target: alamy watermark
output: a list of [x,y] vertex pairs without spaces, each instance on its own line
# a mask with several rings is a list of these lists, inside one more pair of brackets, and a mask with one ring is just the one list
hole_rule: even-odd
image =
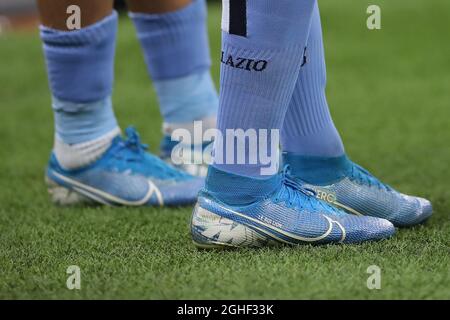
[[81,28],[81,9],[79,6],[75,5],[70,5],[69,7],[68,5],[66,12],[69,16],[66,20],[66,26],[68,30],[80,30]]
[[366,13],[370,15],[367,19],[366,24],[368,29],[371,30],[380,30],[381,28],[381,8],[377,5],[369,5],[367,8]]
[[371,275],[367,278],[366,284],[368,289],[373,290],[375,289],[380,290],[381,288],[381,268],[376,265],[372,265],[367,268],[366,272]]
[[[226,129],[224,133],[215,128],[211,128],[204,131],[202,121],[194,121],[193,130],[189,130],[181,128],[174,130],[171,136],[172,141],[180,142],[173,148],[171,156],[172,162],[177,165],[196,164],[225,164],[229,165],[238,164],[261,165],[260,175],[272,175],[278,172],[279,158],[279,154],[280,134],[278,129]],[[204,146],[205,142],[212,142],[205,147]]]
[[69,290],[80,290],[81,288],[81,272],[80,267],[75,265],[72,265],[67,268],[66,272],[69,276],[66,281],[66,285]]

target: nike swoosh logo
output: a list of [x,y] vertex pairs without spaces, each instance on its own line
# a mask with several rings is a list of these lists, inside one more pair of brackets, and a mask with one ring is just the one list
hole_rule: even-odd
[[127,206],[139,206],[143,205],[155,194],[161,207],[163,204],[163,199],[160,191],[152,181],[148,180],[147,181],[149,189],[145,196],[141,200],[133,201],[125,200],[98,189],[92,187],[75,180],[62,175],[52,170],[52,174],[56,176],[59,179],[71,185],[78,192],[94,200],[107,205],[111,205],[111,202],[117,204]]
[[[241,213],[214,203],[214,205],[219,207],[224,210],[231,212],[236,215],[249,220],[261,226],[295,240],[306,242],[317,242],[324,239],[332,232],[333,228],[333,223],[336,223],[342,231],[342,236],[339,242],[343,242],[345,240],[346,234],[344,227],[337,221],[333,220],[327,216],[322,214],[322,216],[326,219],[328,223],[328,227],[327,231],[323,234],[317,237],[311,238],[299,236],[271,225],[263,222],[257,219],[253,218]],[[253,227],[267,235],[275,238],[278,240],[289,243],[282,239],[271,233],[268,234],[267,231],[252,225],[249,225],[249,227]],[[209,199],[205,199],[205,202],[213,203]]]

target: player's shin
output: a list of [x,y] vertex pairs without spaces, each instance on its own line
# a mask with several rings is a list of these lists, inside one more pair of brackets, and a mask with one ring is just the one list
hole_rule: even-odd
[[[210,59],[208,39],[206,24],[206,4],[204,0],[137,1],[129,0],[130,16],[134,22],[143,51],[149,74],[152,79],[157,94],[164,123],[163,127],[164,137],[161,143],[161,156],[169,161],[175,144],[171,137],[177,129],[192,131],[194,121],[202,121],[202,127],[204,131],[215,127],[218,102],[217,93],[210,74]],[[201,145],[206,141],[200,140],[191,142]],[[184,169],[193,168],[188,162]],[[203,166],[194,166],[200,170]],[[194,174],[201,174],[195,170]]]

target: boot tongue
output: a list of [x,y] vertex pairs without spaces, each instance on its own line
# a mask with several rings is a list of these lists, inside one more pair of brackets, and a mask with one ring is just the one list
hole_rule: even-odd
[[207,191],[215,196],[219,200],[224,202],[229,205],[247,205],[263,199],[271,195],[275,192],[280,189],[282,182],[282,178],[281,174],[259,178],[243,176],[230,173],[220,170],[210,165],[206,179],[206,187]]

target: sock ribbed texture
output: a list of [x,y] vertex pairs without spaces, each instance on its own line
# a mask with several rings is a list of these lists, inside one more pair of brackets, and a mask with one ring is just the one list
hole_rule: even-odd
[[61,167],[67,170],[70,170],[84,167],[98,160],[111,145],[113,139],[120,134],[120,128],[115,128],[101,137],[87,142],[75,144],[68,144],[64,142],[57,137],[55,139],[54,147],[53,151]]
[[[222,25],[224,29],[222,41],[221,89],[218,119],[218,128],[226,140],[221,147],[216,140],[214,166],[224,171],[247,176],[260,176],[264,166],[259,156],[256,163],[250,164],[250,156],[263,153],[273,158],[272,161],[278,161],[278,155],[273,155],[257,145],[257,150],[251,150],[245,140],[236,140],[234,152],[234,164],[224,163],[229,155],[226,146],[228,140],[233,139],[231,135],[227,136],[227,130],[232,129],[254,130],[265,129],[269,130],[281,128],[287,108],[293,92],[303,58],[303,54],[310,26],[311,16],[315,1],[311,0],[289,0],[281,1],[267,0],[229,1],[225,0]],[[246,164],[237,164],[236,153],[245,152]],[[267,140],[267,145],[272,146],[269,132]],[[247,6],[242,8],[236,10],[237,4]]]
[[135,25],[139,39],[141,43],[149,72],[154,80],[160,80],[177,78],[193,74],[201,71],[208,70],[210,66],[210,62],[208,40],[206,26],[206,5],[204,0],[194,0],[191,4],[177,11],[159,14],[139,13],[134,12],[129,14]]
[[61,31],[42,26],[40,27],[47,67],[50,86],[53,96],[63,100],[78,103],[85,103],[98,101],[111,95],[114,76],[114,68],[115,41],[117,29],[117,12],[113,13],[97,23],[82,29],[73,31]]
[[210,57],[206,21],[207,14],[205,0],[193,0],[193,2],[185,7],[173,12],[159,14],[139,13],[129,13],[133,21],[144,53],[145,60],[157,94],[162,115],[166,123],[184,123],[203,119],[217,114],[218,102],[218,95],[210,74]]
[[336,157],[344,154],[344,148],[340,137],[335,127],[329,110],[325,93],[326,81],[326,72],[320,16],[319,10],[316,3],[313,14],[310,33],[307,44],[307,63],[302,67],[297,82],[285,119],[281,134],[283,151],[293,152],[304,155]]

